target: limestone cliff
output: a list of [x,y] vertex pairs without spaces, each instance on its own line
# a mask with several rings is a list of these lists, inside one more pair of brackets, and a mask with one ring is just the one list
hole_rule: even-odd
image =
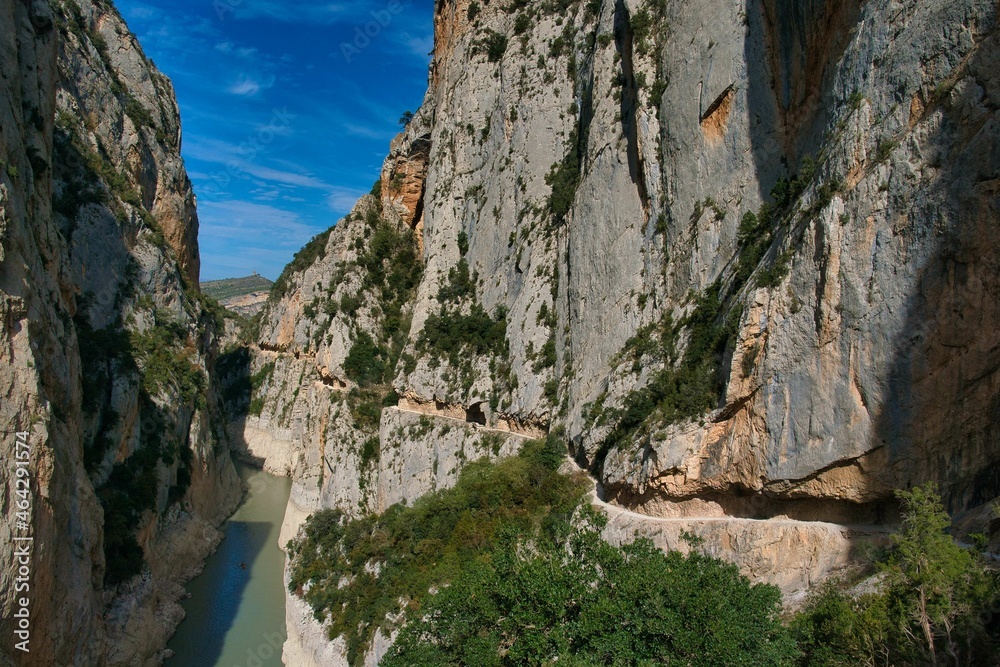
[[[461,446],[445,438],[423,439],[431,428],[524,437],[563,427],[574,458],[593,473],[613,518],[611,539],[644,532],[673,547],[682,528],[704,536],[714,554],[738,562],[750,576],[777,582],[790,595],[844,564],[858,535],[870,537],[895,518],[892,490],[934,479],[957,514],[997,496],[998,267],[1000,188],[997,4],[989,0],[778,3],[770,0],[645,3],[638,0],[514,3],[439,0],[435,6],[436,44],[425,103],[391,148],[377,189],[292,263],[264,312],[249,365],[254,393],[245,427],[247,449],[296,480],[285,537],[308,511],[326,505],[364,512],[449,482],[436,460]],[[419,252],[419,279],[387,280],[401,244]],[[424,421],[423,436],[395,428],[402,415]],[[293,644],[290,655],[325,655],[324,649]],[[372,358],[382,364],[378,383],[362,372]]]
[[[215,527],[232,509],[242,493],[227,450],[212,376],[221,322],[197,291],[199,264],[194,197],[179,154],[180,134],[178,111],[170,82],[153,67],[110,3],[86,0],[12,3],[0,5],[0,164],[0,307],[3,313],[1,380],[5,400],[0,408],[6,460],[0,470],[6,492],[0,535],[5,548],[0,573],[0,662],[37,665],[159,665],[164,644],[181,617],[181,586],[221,538]],[[34,536],[30,584],[31,637],[29,655],[13,649],[16,563],[9,552],[13,537]],[[15,523],[13,471],[14,433],[27,430],[32,453],[31,509],[25,527]]]

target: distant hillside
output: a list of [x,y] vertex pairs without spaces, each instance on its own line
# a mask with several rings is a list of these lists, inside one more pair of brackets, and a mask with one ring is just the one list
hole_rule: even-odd
[[204,282],[201,283],[202,292],[221,302],[225,300],[257,292],[269,292],[273,282],[262,276],[256,274],[240,278],[235,278]]

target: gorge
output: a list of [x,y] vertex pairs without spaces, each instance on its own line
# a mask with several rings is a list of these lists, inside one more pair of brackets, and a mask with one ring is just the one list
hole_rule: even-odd
[[[349,519],[378,514],[453,486],[469,462],[510,458],[537,439],[558,443],[569,457],[563,469],[585,471],[591,503],[609,517],[601,535],[614,545],[646,535],[661,550],[697,551],[734,564],[752,581],[776,585],[790,608],[896,529],[899,491],[934,481],[961,537],[982,532],[992,553],[998,550],[1000,326],[1000,44],[992,0],[707,0],[697,3],[632,0],[435,0],[432,57],[425,100],[392,143],[378,179],[348,215],[303,248],[273,285],[261,313],[244,322],[201,294],[196,199],[180,155],[180,119],[173,91],[107,0],[10,0],[0,5],[0,292],[4,439],[26,431],[33,445],[31,655],[14,650],[17,567],[0,562],[0,665],[158,665],[182,616],[183,588],[223,538],[218,528],[244,497],[234,457],[291,480],[278,543],[284,550],[310,515],[336,509]],[[394,632],[381,626],[359,657],[328,633],[293,580],[291,560],[284,574],[288,666],[375,664],[388,652]],[[4,545],[23,535],[8,498],[0,531]],[[7,464],[0,471],[9,494],[16,479]]]

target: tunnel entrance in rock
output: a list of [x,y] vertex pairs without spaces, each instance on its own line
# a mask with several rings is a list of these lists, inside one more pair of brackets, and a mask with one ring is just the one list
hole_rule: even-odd
[[466,410],[466,422],[477,424],[484,426],[488,423],[486,417],[481,401],[470,405]]

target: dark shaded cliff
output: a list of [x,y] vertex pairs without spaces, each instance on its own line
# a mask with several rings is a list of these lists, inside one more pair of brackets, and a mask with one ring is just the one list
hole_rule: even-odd
[[[222,313],[198,293],[197,221],[193,194],[181,160],[178,110],[169,81],[151,65],[113,7],[103,2],[67,1],[5,3],[0,21],[0,59],[2,63],[0,138],[0,304],[3,314],[2,363],[4,451],[13,452],[15,432],[26,432],[31,448],[31,501],[27,517],[16,517],[10,465],[0,472],[9,495],[4,504],[2,586],[0,655],[18,665],[159,664],[158,654],[181,616],[179,584],[192,575],[220,538],[215,528],[239,500],[240,487],[230,460],[213,379]],[[30,571],[30,654],[14,650],[17,563],[7,555],[15,537],[34,536]]]

